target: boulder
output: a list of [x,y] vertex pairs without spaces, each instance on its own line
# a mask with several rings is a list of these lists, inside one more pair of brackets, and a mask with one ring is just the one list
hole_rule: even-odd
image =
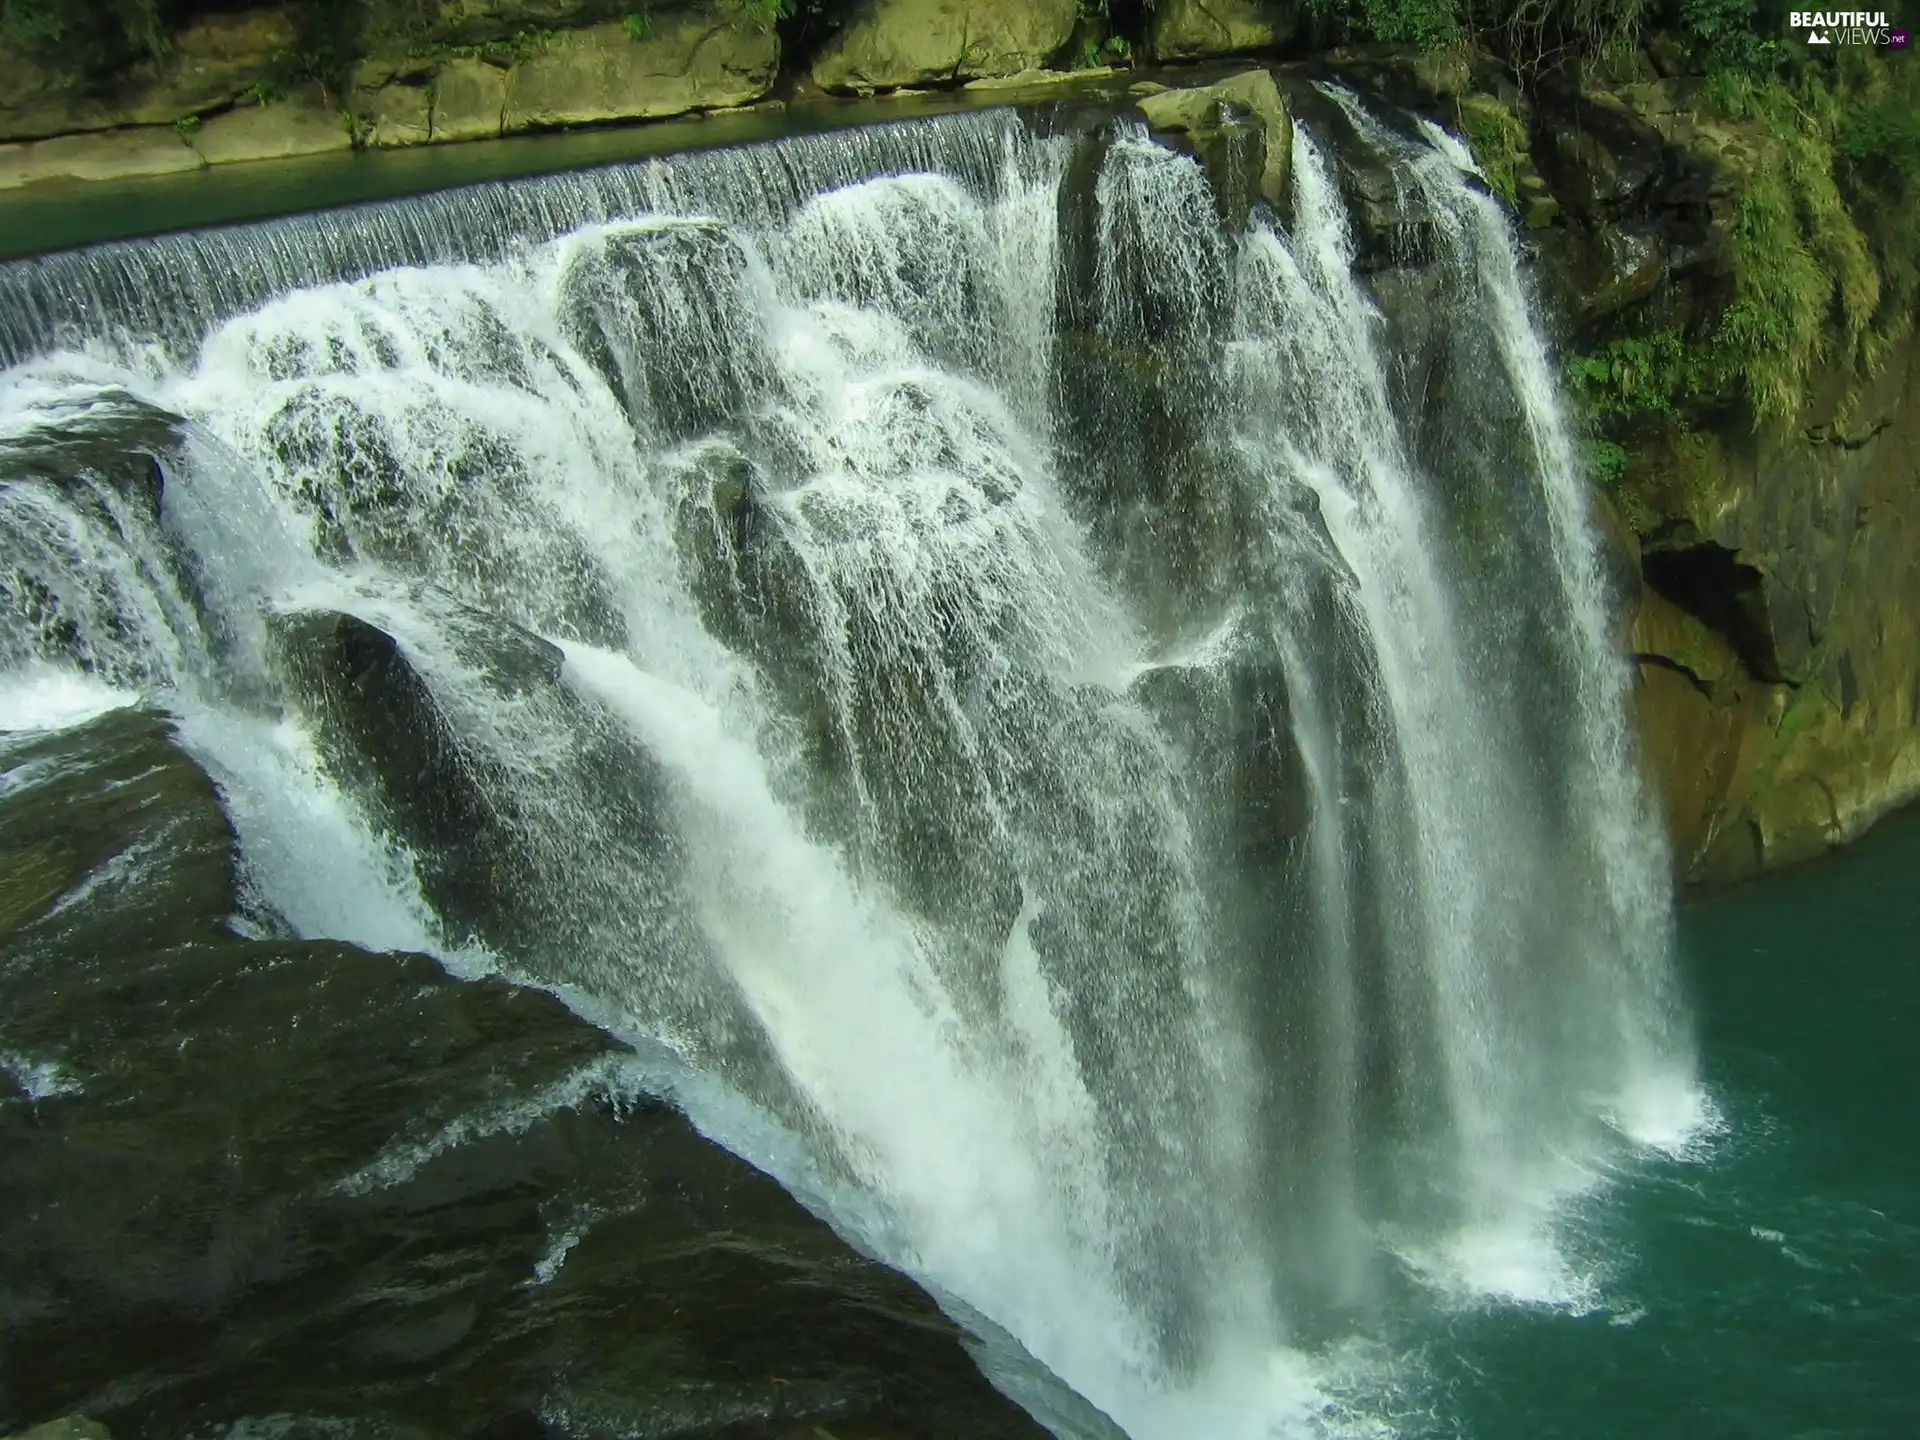
[[133,504],[150,520],[158,520],[165,483],[163,462],[181,447],[183,420],[122,391],[108,389],[94,395],[83,413],[29,428],[17,429],[0,439],[0,484],[36,483],[57,485],[71,496],[81,490],[103,491]]
[[431,88],[430,136],[434,142],[459,142],[499,137],[502,130],[507,99],[508,71],[475,59],[462,58],[451,61],[436,73]]
[[[1211,171],[1219,172],[1228,165],[1228,128],[1236,118],[1255,122],[1258,144],[1242,162],[1256,192],[1270,205],[1280,209],[1287,202],[1292,148],[1292,119],[1270,72],[1256,69],[1204,87],[1160,91],[1140,97],[1136,103],[1153,129],[1185,135]],[[1229,177],[1215,173],[1216,187]]]
[[635,39],[623,24],[606,24],[562,35],[512,69],[506,88],[502,129],[508,132],[670,116],[749,103],[765,94],[773,82],[780,56],[777,35],[736,13],[724,17],[704,11],[678,11],[655,14],[644,38]]
[[49,180],[103,180],[162,175],[197,169],[208,162],[171,127],[147,127],[67,135],[21,144],[0,145],[0,191]]
[[[525,841],[525,819],[514,812],[505,783],[505,760],[473,742],[392,633],[356,615],[333,611],[297,611],[277,618],[274,629],[294,687],[323,720],[323,749],[334,772],[355,792],[376,806],[393,831],[418,855],[423,885],[440,913],[456,926],[469,927],[490,942],[509,949],[526,937],[513,903],[518,846]],[[505,699],[532,691],[560,699],[561,653],[538,636],[475,612],[467,629],[478,641],[467,654],[494,693]],[[463,611],[450,597],[433,597],[435,608]]]
[[212,785],[172,744],[162,718],[127,710],[57,735],[2,739],[10,783],[0,794],[0,858],[28,843],[58,846],[66,866],[55,905],[0,934],[0,1272],[6,1276],[0,1430],[46,1440],[101,1440],[103,1422],[121,1434],[328,1433],[452,1437],[544,1434],[553,1410],[592,1415],[607,1432],[717,1440],[745,1434],[947,1434],[1037,1440],[1045,1433],[985,1383],[953,1326],[911,1282],[856,1254],[763,1174],[704,1139],[649,1087],[659,1072],[546,994],[493,980],[458,982],[428,958],[290,938],[241,939],[223,923],[239,904],[233,844]]
[[558,310],[566,336],[602,374],[639,426],[672,441],[707,435],[747,413],[769,384],[762,318],[746,252],[737,236],[720,221],[697,218],[646,221],[610,230],[578,245],[560,276]]
[[1032,3],[992,0],[986,4],[966,4],[959,0],[869,0],[823,48],[811,70],[815,84],[832,91],[875,90],[1017,74],[1041,69],[1067,46],[1079,14],[1075,0],[1036,0]]
[[[81,727],[51,734],[0,734],[0,759],[10,778],[0,797],[0,951],[89,952],[109,957],[135,949],[195,943],[224,936],[224,922],[236,907],[236,843],[212,782],[173,745],[170,722],[150,713],[127,709],[110,712]],[[17,1043],[10,1016],[7,1045]]]
[[1300,27],[1299,8],[1285,0],[1158,0],[1152,9],[1149,43],[1152,54],[1159,60],[1186,60],[1274,49],[1291,39]]
[[348,117],[330,107],[317,87],[303,87],[280,99],[267,103],[246,103],[206,120],[190,137],[190,145],[209,164],[288,158],[350,150],[354,142]]

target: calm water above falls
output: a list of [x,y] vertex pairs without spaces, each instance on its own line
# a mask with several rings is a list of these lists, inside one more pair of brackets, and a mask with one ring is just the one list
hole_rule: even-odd
[[[1893,1370],[1841,1376],[1848,1398],[1812,1403],[1832,1368],[1912,1343],[1849,1265],[1898,1290],[1898,1197],[1807,1162],[1808,1146],[1896,1166],[1894,1131],[1826,1138],[1865,1087],[1818,1099],[1821,1057],[1863,1054],[1865,1029],[1829,1053],[1766,1026],[1853,1002],[1860,988],[1797,953],[1764,978],[1729,937],[1772,891],[1688,919],[1707,1046],[1703,1072],[1670,946],[1666,862],[1635,778],[1602,567],[1518,245],[1445,136],[1392,130],[1344,92],[1303,95],[1289,217],[1224,234],[1206,173],[1129,125],[1054,136],[996,114],[817,138],[51,257],[0,269],[1,695],[101,684],[165,708],[226,792],[264,918],[289,930],[505,969],[670,1052],[695,1120],[822,1206],[845,1231],[1014,1339],[1045,1371],[1007,1381],[1066,1435],[1110,1435],[1066,1386],[1142,1440],[1251,1440],[1312,1435],[1896,1434]],[[348,645],[386,645],[453,766],[381,770],[395,724],[328,681]],[[1361,256],[1338,176],[1352,156],[1392,170],[1419,253]],[[163,457],[159,509],[96,462],[131,443]],[[1769,1400],[1767,1385],[1813,1365],[1807,1389]],[[442,810],[409,806],[424,773]]]

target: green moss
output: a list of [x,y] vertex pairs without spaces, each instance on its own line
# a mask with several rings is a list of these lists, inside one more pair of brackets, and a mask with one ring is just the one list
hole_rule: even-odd
[[1592,416],[1603,419],[1625,418],[1653,414],[1678,418],[1681,404],[1703,392],[1707,367],[1685,335],[1675,329],[1665,329],[1649,335],[1617,337],[1588,353],[1575,357],[1568,365],[1568,389]]
[[1520,168],[1527,155],[1528,137],[1524,126],[1507,108],[1484,98],[1477,99],[1460,107],[1461,127],[1490,188],[1511,206],[1518,206]]
[[1881,132],[1862,134],[1857,117],[1880,114],[1877,84],[1856,85],[1838,67],[1831,74],[1723,78],[1711,93],[1726,114],[1752,120],[1762,132],[1764,147],[1737,205],[1733,234],[1734,295],[1712,338],[1711,359],[1721,379],[1743,391],[1757,419],[1794,423],[1803,411],[1814,369],[1835,360],[1859,374],[1870,373],[1890,344],[1911,322],[1911,312],[1888,313],[1882,273],[1903,254],[1908,275],[1915,242],[1911,218],[1900,235],[1888,234],[1878,254],[1840,188],[1838,141],[1853,133],[1862,149],[1874,149]]

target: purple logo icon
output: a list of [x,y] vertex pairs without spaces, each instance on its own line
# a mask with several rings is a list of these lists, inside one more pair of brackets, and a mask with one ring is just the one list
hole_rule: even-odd
[[1890,31],[1887,42],[1890,49],[1904,49],[1908,48],[1910,41],[1909,31],[1903,29]]

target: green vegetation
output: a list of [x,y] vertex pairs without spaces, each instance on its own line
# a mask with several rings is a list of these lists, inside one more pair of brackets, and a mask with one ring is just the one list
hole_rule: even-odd
[[1706,387],[1709,367],[1678,330],[1663,330],[1646,337],[1622,337],[1611,340],[1596,351],[1575,358],[1568,368],[1568,387],[1591,415],[1605,419],[1657,415],[1678,418],[1682,402],[1701,394]]
[[796,13],[795,0],[739,0],[741,11],[748,21],[762,29],[772,30],[778,25],[795,17]]
[[1508,61],[1520,74],[1533,74],[1567,59],[1591,58],[1630,49],[1643,19],[1644,0],[1361,0],[1357,5],[1335,0],[1308,0],[1308,8],[1321,32],[1334,41],[1369,40],[1437,49],[1463,42],[1472,43]]
[[1517,206],[1520,167],[1527,153],[1528,139],[1525,128],[1515,115],[1503,106],[1489,102],[1462,106],[1460,117],[1462,130],[1491,189],[1511,206]]
[[174,17],[168,0],[0,0],[0,45],[29,54],[56,56],[70,69],[91,74],[146,57],[163,55],[169,51]]
[[[546,53],[566,32],[552,29],[523,29],[511,35],[473,44],[430,43],[412,45],[407,52],[410,58],[440,62],[456,59],[472,59],[504,67],[513,65],[538,54]],[[650,34],[650,24],[644,16],[629,16],[626,28],[630,37],[638,41]],[[632,23],[636,18],[642,22],[642,29],[637,34]]]
[[644,12],[628,13],[624,18],[623,25],[628,37],[637,42],[646,40],[651,32],[651,17]]

